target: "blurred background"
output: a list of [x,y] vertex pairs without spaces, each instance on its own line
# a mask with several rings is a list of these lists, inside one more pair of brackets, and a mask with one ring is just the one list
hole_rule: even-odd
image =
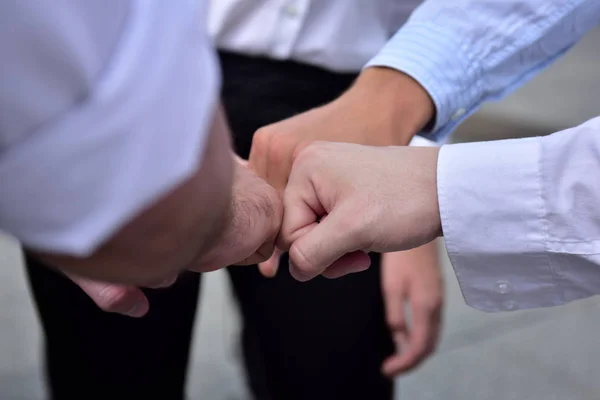
[[[444,258],[447,286],[447,301],[444,333],[438,352],[419,370],[400,379],[399,392],[402,399],[419,400],[439,399],[452,400],[474,399],[505,400],[591,400],[600,398],[600,298],[595,298],[552,309],[496,314],[485,314],[465,306],[448,260]],[[520,90],[503,101],[487,105],[462,126],[453,138],[457,141],[471,141],[546,134],[575,125],[600,114],[600,29],[596,29],[565,57]],[[44,398],[44,383],[39,326],[23,274],[21,254],[16,244],[8,238],[0,237],[0,393],[0,399],[40,400]],[[248,399],[243,381],[235,337],[239,326],[237,312],[231,302],[227,280],[221,272],[207,274],[204,284],[196,327],[194,347],[188,380],[189,399],[231,400]]]

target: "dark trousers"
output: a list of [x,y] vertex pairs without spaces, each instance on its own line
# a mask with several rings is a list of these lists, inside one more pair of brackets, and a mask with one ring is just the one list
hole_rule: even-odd
[[[368,271],[335,280],[318,278],[306,283],[297,283],[287,272],[288,257],[283,257],[278,274],[274,279],[264,279],[254,267],[233,267],[228,270],[243,319],[242,344],[249,385],[257,400],[273,400],[392,399],[393,383],[380,374],[380,364],[394,349],[385,323],[380,284],[379,257],[375,255],[373,265]],[[150,301],[150,312],[145,318],[137,319],[101,312],[73,283],[28,257],[27,266],[31,285],[46,335],[47,369],[52,398],[57,400],[87,398],[182,399],[192,330],[201,275],[184,274],[172,288],[146,291]],[[304,65],[221,53],[223,73],[223,100],[234,136],[237,152],[247,158],[254,131],[264,125],[286,118],[334,99],[352,83],[353,76],[332,73]]]

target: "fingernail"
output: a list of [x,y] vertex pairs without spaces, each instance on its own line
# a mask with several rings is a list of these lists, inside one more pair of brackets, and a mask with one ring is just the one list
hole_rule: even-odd
[[157,289],[161,289],[170,287],[177,281],[178,277],[176,274],[175,276],[174,276],[167,278],[166,278],[161,282],[155,286],[154,286],[151,288]]
[[141,313],[143,305],[139,302],[136,302],[130,310],[125,313],[125,315],[132,317],[141,317],[142,315]]

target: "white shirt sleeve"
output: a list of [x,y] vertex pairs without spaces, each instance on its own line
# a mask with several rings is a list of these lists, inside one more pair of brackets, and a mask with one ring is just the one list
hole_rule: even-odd
[[443,229],[448,252],[466,302],[471,306],[486,311],[514,310],[558,305],[600,293],[600,116],[580,126],[544,137],[493,142],[450,145],[441,148],[438,163],[438,192]]
[[179,1],[175,7],[171,2],[159,0],[106,0],[95,2],[71,0],[19,0],[0,3],[0,204],[0,229],[12,234],[30,248],[86,256],[136,214],[180,183],[198,167],[218,98],[219,78],[217,61],[204,29],[206,10],[202,1]]

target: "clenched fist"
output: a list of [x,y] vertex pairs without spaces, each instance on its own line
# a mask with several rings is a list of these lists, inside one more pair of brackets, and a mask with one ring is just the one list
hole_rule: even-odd
[[269,259],[274,250],[274,243],[279,231],[283,212],[281,199],[276,190],[247,168],[241,159],[237,159],[232,191],[231,210],[225,230],[220,238],[210,250],[189,269],[204,272],[221,268],[231,265],[249,265],[258,263]]
[[303,282],[320,274],[330,277],[335,277],[368,268],[368,259],[364,253],[369,251],[384,252],[407,250],[428,243],[441,234],[441,226],[437,194],[437,166],[438,148],[418,147],[373,147],[342,143],[329,143],[319,142],[309,146],[299,155],[294,165],[284,196],[284,216],[279,238],[279,247],[289,249],[292,275]]
[[284,189],[295,158],[305,147],[315,141],[344,142],[378,146],[407,145],[411,139],[433,116],[434,106],[426,91],[414,80],[401,72],[384,68],[368,68],[361,75],[353,86],[338,99],[326,105],[262,128],[255,133],[249,159],[250,168],[280,192]]

